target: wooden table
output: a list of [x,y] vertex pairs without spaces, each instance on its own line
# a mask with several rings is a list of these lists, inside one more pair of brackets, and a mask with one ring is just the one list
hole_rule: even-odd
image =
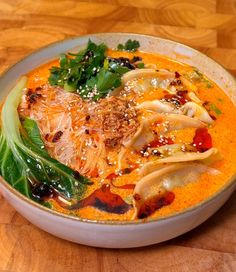
[[[236,0],[230,0],[110,0],[76,1],[64,0],[39,1],[21,0],[0,0],[0,73],[8,67],[34,50],[52,42],[72,36],[98,32],[134,32],[150,34],[178,41],[189,45],[202,51],[225,66],[232,74],[236,75]],[[224,207],[205,223],[196,229],[180,237],[161,244],[138,249],[118,250],[98,249],[75,244],[53,237],[34,226],[22,217],[0,196],[0,271],[43,271],[115,271],[145,271],[236,271],[236,194],[234,194]]]

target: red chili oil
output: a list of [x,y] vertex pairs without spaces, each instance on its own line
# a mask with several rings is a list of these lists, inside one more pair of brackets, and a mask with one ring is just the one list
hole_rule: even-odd
[[120,176],[123,175],[131,173],[131,172],[137,168],[137,165],[132,165],[131,167],[127,168],[125,168],[119,171],[119,173],[112,173],[107,176],[106,179],[108,179],[113,187],[121,189],[133,189],[135,188],[135,184],[127,184],[119,186],[114,184],[113,181],[114,180]]
[[111,179],[111,183],[113,187],[120,189],[134,189],[136,185],[134,184],[129,184],[121,185],[119,186],[114,184],[112,180]]
[[181,76],[176,70],[175,73],[175,78],[179,78]]
[[113,173],[110,174],[105,178],[111,181],[117,178],[118,176],[119,178],[119,174]]
[[131,207],[131,205],[127,204],[120,196],[111,192],[109,184],[103,184],[102,187],[94,191],[92,194],[85,198],[79,201],[76,204],[66,207],[70,210],[80,209],[84,207],[91,206],[103,211],[110,212],[108,213],[122,214],[126,213]]
[[165,100],[169,102],[172,102],[178,105],[183,105],[189,101],[188,96],[187,98],[188,91],[186,90],[182,91],[177,91],[177,93],[173,95],[171,94],[166,94],[164,97]]
[[193,146],[198,150],[196,151],[203,152],[208,150],[213,147],[211,135],[208,132],[207,128],[199,128],[195,131],[195,135],[193,139]]
[[91,179],[92,178],[96,178],[100,176],[99,175],[98,169],[99,168],[95,167],[90,174]]
[[107,176],[106,179],[111,180],[113,180],[122,175],[128,174],[132,172],[135,168],[133,167],[129,167],[131,168],[125,168],[120,170],[119,173],[112,173]]
[[[155,139],[145,146],[139,151],[141,155],[142,156],[146,156],[146,157],[150,155],[148,152],[149,148],[155,148],[166,145],[174,144],[174,141],[169,137],[162,136],[164,137],[159,137],[155,138]],[[158,150],[153,150],[151,154],[159,156],[161,154]]]
[[41,184],[37,184],[31,188],[32,196],[36,199],[42,201],[42,200],[50,198],[54,196],[55,194],[55,190],[49,185],[45,183],[39,183]]
[[[166,192],[160,195],[156,196],[155,196],[142,203],[139,209],[137,217],[139,218],[137,219],[142,219],[146,218],[152,214],[159,209],[165,206],[169,205],[173,202],[175,198],[175,194],[172,192]],[[137,201],[142,200],[136,196],[138,195],[134,196],[135,200]]]

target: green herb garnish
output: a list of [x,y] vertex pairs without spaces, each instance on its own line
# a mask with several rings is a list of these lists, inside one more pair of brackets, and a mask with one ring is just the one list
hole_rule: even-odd
[[145,67],[145,64],[143,63],[139,63],[138,62],[137,67],[140,69]]
[[129,39],[125,44],[118,44],[117,48],[118,50],[123,51],[136,52],[137,50],[140,46],[140,45],[139,41],[135,40],[133,40]]
[[103,67],[96,76],[91,78],[92,79],[88,80],[86,84],[87,86],[85,90],[81,95],[84,99],[89,98],[96,100],[102,97],[106,96],[108,90],[112,90],[112,89],[120,86],[121,84],[121,79],[119,74],[111,72],[112,71],[107,70]]
[[84,87],[89,79],[97,74],[97,71],[101,66],[102,68],[105,57],[105,52],[107,48],[105,44],[97,45],[89,40],[88,44],[86,49],[79,52],[75,54],[70,53],[61,55],[60,60],[60,67],[55,67],[55,66],[50,69],[50,73],[49,82],[52,86],[60,86],[64,88],[68,91],[76,91],[80,86]]
[[221,115],[222,113],[222,112],[214,103],[210,103],[209,108],[210,110],[214,111],[217,115]]
[[89,40],[88,44],[86,49],[81,51],[76,54],[73,53],[63,54],[60,59],[60,66],[55,68],[55,66],[50,69],[50,73],[49,82],[52,86],[59,86],[63,87],[67,91],[72,92],[76,92],[84,99],[91,99],[96,100],[100,98],[104,97],[112,90],[117,87],[121,86],[121,77],[125,72],[129,71],[129,69],[118,64],[111,64],[107,58],[106,53],[107,47],[103,43],[98,45]]

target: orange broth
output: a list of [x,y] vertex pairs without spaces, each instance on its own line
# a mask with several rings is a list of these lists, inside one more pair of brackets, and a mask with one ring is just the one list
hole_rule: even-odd
[[[223,173],[213,176],[206,173],[202,174],[198,180],[187,185],[173,189],[175,196],[173,203],[158,210],[148,218],[156,218],[170,215],[182,211],[199,203],[210,197],[222,188],[236,172],[236,134],[235,125],[236,108],[227,96],[215,83],[211,82],[212,86],[209,88],[204,83],[200,82],[195,84],[198,88],[198,95],[201,100],[205,101],[209,101],[215,104],[220,110],[222,114],[216,115],[216,119],[213,125],[209,126],[208,130],[212,137],[214,147],[218,149],[223,159],[212,165]],[[177,62],[162,56],[141,52],[132,53],[109,50],[108,55],[112,57],[126,57],[131,58],[134,56],[141,56],[144,63],[152,63],[157,65],[158,69],[168,69],[172,71],[177,71],[181,74],[191,71],[195,68]],[[54,209],[61,212],[78,216],[84,218],[95,220],[131,220],[133,213],[133,209],[130,209],[127,213],[121,214],[108,213],[91,207],[87,207],[74,211],[69,211],[61,207],[57,202],[50,200]],[[36,69],[28,74],[28,88],[34,88],[47,82],[50,67],[54,65],[58,66],[58,59]],[[122,185],[128,183],[135,183],[137,178],[136,172],[132,172],[127,176],[122,176],[115,181],[115,185]],[[127,190],[111,187],[112,192],[119,194],[125,201],[131,202],[133,189],[127,189]],[[138,102],[141,102],[160,98],[158,92],[152,91],[138,98]],[[100,182],[99,178],[90,178],[94,181],[94,185],[90,186],[86,192],[86,196],[100,186]]]

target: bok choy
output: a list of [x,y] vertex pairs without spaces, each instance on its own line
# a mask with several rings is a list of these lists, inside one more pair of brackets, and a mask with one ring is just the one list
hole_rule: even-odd
[[17,190],[26,196],[36,200],[32,192],[36,186],[45,185],[62,197],[70,201],[73,200],[77,200],[81,198],[86,188],[86,185],[90,183],[88,179],[82,176],[77,172],[62,164],[56,160],[50,157],[41,138],[37,124],[34,120],[26,119],[21,124],[17,109],[27,82],[27,78],[23,76],[17,84],[8,95],[2,108],[1,119],[0,142],[0,173],[3,178]]

